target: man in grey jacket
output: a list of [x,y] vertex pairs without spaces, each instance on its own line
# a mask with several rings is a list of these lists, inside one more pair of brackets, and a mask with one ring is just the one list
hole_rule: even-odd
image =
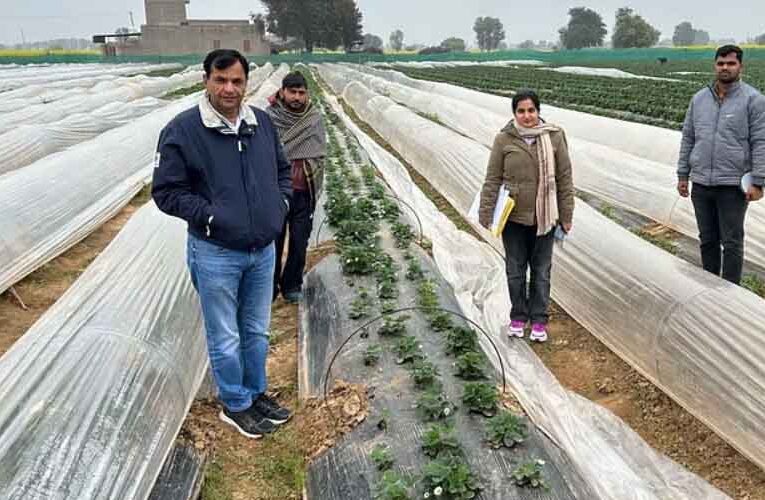
[[[715,59],[716,81],[696,94],[691,101],[684,123],[678,168],[678,191],[681,197],[689,197],[689,180],[693,185],[691,196],[700,233],[700,245],[703,268],[731,282],[739,284],[742,277],[744,242],[744,221],[749,202],[758,201],[763,197],[763,184],[765,180],[765,97],[756,89],[740,80],[743,64],[743,52],[738,46],[726,45],[718,49]],[[751,175],[751,184],[744,193],[741,179],[747,174]]]

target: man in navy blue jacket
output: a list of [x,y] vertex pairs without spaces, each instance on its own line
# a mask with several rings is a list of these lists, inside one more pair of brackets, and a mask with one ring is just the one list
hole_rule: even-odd
[[249,72],[248,61],[234,50],[214,50],[204,60],[206,94],[197,106],[178,115],[162,131],[155,161],[152,194],[157,205],[164,213],[184,219],[188,224],[187,258],[192,281],[200,297],[212,370],[223,407],[219,417],[247,437],[258,438],[290,419],[290,412],[267,396],[266,363],[275,259],[274,241],[280,234],[292,198],[291,167],[284,155],[277,131],[266,113],[243,103]]

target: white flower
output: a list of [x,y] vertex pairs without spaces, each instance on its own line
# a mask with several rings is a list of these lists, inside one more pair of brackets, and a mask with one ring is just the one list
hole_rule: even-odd
[[545,465],[546,462],[544,460],[538,459],[537,462],[537,464],[541,466]]
[[449,416],[451,412],[450,408],[446,407],[443,412],[445,414],[443,415],[447,417]]
[[429,492],[425,492],[424,494],[424,498],[427,499],[430,497],[430,493]]
[[346,261],[346,263],[350,263],[351,261],[351,260],[349,257]]
[[443,492],[443,488],[439,486],[434,489],[434,495],[437,496],[441,496]]

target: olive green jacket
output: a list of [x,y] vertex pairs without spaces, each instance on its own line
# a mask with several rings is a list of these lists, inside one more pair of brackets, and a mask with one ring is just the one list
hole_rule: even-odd
[[[492,150],[481,195],[479,210],[479,220],[481,224],[488,227],[491,222],[499,191],[500,186],[505,185],[515,202],[515,206],[508,220],[516,223],[529,226],[536,226],[536,202],[538,186],[539,168],[536,144],[528,145],[518,133],[514,125],[509,125],[496,136]],[[550,137],[555,152],[556,168],[555,180],[559,213],[559,222],[565,224],[572,222],[575,202],[571,163],[568,152],[568,147],[564,132],[552,132]]]

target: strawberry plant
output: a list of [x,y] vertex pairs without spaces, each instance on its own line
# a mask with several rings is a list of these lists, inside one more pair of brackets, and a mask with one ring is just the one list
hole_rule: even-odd
[[491,384],[480,382],[470,382],[465,384],[462,401],[470,412],[483,414],[485,416],[490,417],[495,415],[497,410],[497,406],[499,398],[497,389]]
[[390,280],[386,280],[388,279],[378,282],[378,297],[382,300],[392,300],[397,298],[399,293],[397,286],[395,281]]
[[350,307],[349,318],[355,320],[367,317],[369,314],[370,309],[372,305],[372,298],[366,289],[361,288],[358,293],[356,298],[351,303]]
[[395,240],[398,248],[404,249],[409,247],[415,236],[415,235],[411,227],[407,224],[399,222],[395,222],[392,226],[392,233]]
[[406,331],[406,321],[411,317],[407,315],[401,315],[394,318],[389,316],[384,319],[383,324],[378,330],[378,334],[381,336],[402,336]]
[[381,185],[376,182],[377,179],[375,169],[369,164],[364,164],[361,168],[361,172],[365,185],[373,188],[374,189],[378,187],[381,189],[383,189]]
[[392,312],[396,309],[398,305],[396,301],[394,300],[383,300],[381,304],[381,311],[386,314]]
[[472,472],[467,464],[459,458],[452,456],[447,456],[432,461],[425,466],[423,474],[423,484],[426,492],[438,497],[457,500],[467,500],[475,498],[480,491],[481,487],[477,478]]
[[397,279],[397,272],[398,268],[391,256],[383,253],[378,258],[374,266],[376,276],[378,285],[378,297],[382,300],[390,300],[398,297],[398,289],[396,285]]
[[536,460],[521,464],[511,475],[511,478],[516,485],[520,487],[540,488],[549,489],[543,477],[543,467],[546,463],[542,460]]
[[365,245],[351,244],[349,245],[340,245],[339,247],[342,266],[345,273],[352,275],[369,275],[374,271],[374,267],[377,260],[378,250],[375,245]]
[[409,262],[407,267],[406,278],[411,281],[419,281],[423,279],[425,275],[420,263],[419,260],[412,258]]
[[455,428],[451,425],[447,424],[443,425],[437,424],[433,424],[424,433],[422,439],[423,440],[422,447],[425,454],[431,458],[435,458],[442,455],[458,455],[460,452],[460,445],[456,435]]
[[435,384],[439,375],[438,369],[432,362],[425,360],[418,360],[414,362],[411,371],[411,376],[417,388],[425,388]]
[[325,209],[327,214],[327,220],[330,226],[334,227],[338,227],[341,222],[350,219],[351,212],[353,211],[353,201],[348,193],[340,190],[329,193],[328,199],[325,205]]
[[370,454],[370,458],[377,468],[378,470],[383,471],[388,470],[394,465],[394,460],[389,449],[384,445],[381,444],[375,447]]
[[441,391],[437,388],[431,387],[421,395],[416,403],[416,407],[421,417],[427,421],[437,421],[448,417],[453,413],[454,409],[452,405]]
[[367,348],[364,352],[363,359],[364,365],[368,366],[372,366],[376,365],[379,361],[381,357],[383,351],[381,345],[372,345]]
[[373,498],[376,500],[409,500],[413,499],[412,492],[413,487],[411,482],[396,472],[390,471],[386,471],[376,486]]
[[487,422],[487,441],[494,449],[503,447],[512,448],[524,442],[528,435],[527,425],[521,418],[507,411],[502,411]]
[[377,257],[374,267],[375,276],[378,281],[396,281],[396,275],[398,268],[395,262],[391,256],[385,253],[380,253]]
[[[381,184],[377,183],[373,179],[374,184],[366,184],[370,187],[369,192],[369,197],[373,200],[380,202],[385,199],[386,195],[385,189]],[[386,213],[385,206],[381,207],[381,211],[384,217]]]
[[445,312],[440,312],[436,313],[430,314],[428,318],[430,327],[437,332],[442,332],[452,328],[453,326],[450,315]]
[[376,244],[378,240],[377,233],[378,229],[377,222],[373,220],[367,220],[359,218],[343,220],[338,225],[338,229],[335,235],[335,239],[341,244],[356,244],[363,245]]
[[400,214],[400,210],[396,202],[386,197],[381,201],[380,206],[381,211],[383,215],[383,218],[389,222],[393,223],[397,221]]
[[477,335],[472,329],[464,327],[455,327],[447,332],[445,346],[446,353],[452,355],[458,356],[470,352],[477,351],[479,347]]
[[480,380],[486,378],[484,371],[485,365],[485,359],[483,355],[477,352],[466,352],[458,357],[455,363],[455,374],[456,376],[465,380]]
[[417,302],[420,307],[427,308],[437,308],[439,305],[439,301],[434,282],[430,280],[425,280],[420,283],[417,292]]
[[420,345],[417,338],[413,336],[407,336],[400,339],[397,343],[394,349],[398,357],[397,362],[399,365],[413,362],[423,358]]

